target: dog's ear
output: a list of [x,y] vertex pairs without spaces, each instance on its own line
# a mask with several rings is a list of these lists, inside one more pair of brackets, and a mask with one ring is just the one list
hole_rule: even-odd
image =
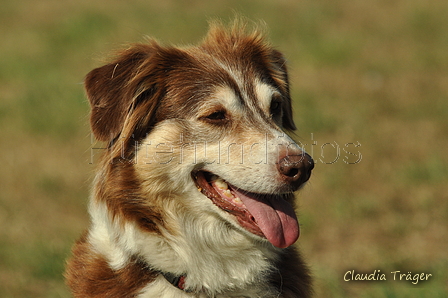
[[291,130],[296,130],[296,126],[293,117],[292,104],[290,95],[288,74],[287,70],[286,61],[282,53],[274,49],[271,55],[271,60],[275,67],[275,69],[273,77],[277,84],[281,88],[284,95],[283,109],[283,113],[282,124],[284,129]]
[[[154,42],[150,44],[137,44],[121,52],[113,62],[93,70],[86,76],[85,83],[85,88],[91,107],[90,121],[92,130],[96,138],[101,141],[111,141],[117,137],[123,129],[126,120],[139,101],[141,96],[147,93],[152,88],[151,83],[146,82],[148,69],[149,60],[157,49],[158,45]],[[154,112],[155,108],[151,110]]]

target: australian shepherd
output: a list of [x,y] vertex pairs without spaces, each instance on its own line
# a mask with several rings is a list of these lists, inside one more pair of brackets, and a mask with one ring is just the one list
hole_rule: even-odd
[[74,297],[138,297],[142,298],[197,297],[312,297],[310,273],[294,245],[300,233],[294,205],[294,194],[310,177],[314,161],[286,134],[296,129],[293,119],[287,71],[284,56],[264,41],[263,34],[258,30],[247,30],[242,24],[227,28],[215,23],[206,37],[198,46],[181,47],[163,46],[152,40],[142,44],[136,44],[118,53],[110,63],[90,71],[85,80],[85,89],[91,105],[91,126],[94,136],[107,147],[99,163],[89,206],[91,221],[90,228],[75,245],[65,275]]

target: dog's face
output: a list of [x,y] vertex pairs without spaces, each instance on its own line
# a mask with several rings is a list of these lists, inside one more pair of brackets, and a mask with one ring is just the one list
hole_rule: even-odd
[[92,106],[91,123],[93,131],[98,139],[109,143],[109,149],[103,159],[108,170],[102,174],[111,176],[109,187],[117,189],[114,200],[107,201],[108,206],[116,209],[115,214],[136,222],[144,229],[151,232],[161,232],[157,225],[164,225],[166,229],[183,230],[174,218],[179,218],[178,213],[201,214],[200,218],[226,229],[234,230],[256,241],[268,241],[277,247],[286,247],[294,243],[299,236],[299,226],[294,212],[293,193],[309,179],[314,162],[283,130],[294,130],[285,59],[280,53],[263,43],[259,35],[255,34],[239,38],[235,32],[228,33],[216,29],[211,32],[201,46],[185,48],[162,47],[154,42],[148,45],[136,45],[119,54],[115,62],[91,71],[86,80],[86,90]]

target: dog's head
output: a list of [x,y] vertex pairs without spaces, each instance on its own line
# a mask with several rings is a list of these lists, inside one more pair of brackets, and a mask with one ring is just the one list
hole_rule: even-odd
[[134,45],[119,54],[113,62],[89,72],[85,84],[92,108],[91,125],[96,138],[109,144],[109,149],[104,158],[111,174],[126,167],[128,176],[115,174],[125,180],[129,180],[127,193],[138,194],[139,200],[145,207],[157,205],[151,201],[163,194],[164,199],[183,198],[175,203],[197,211],[218,215],[219,220],[229,223],[232,228],[258,240],[266,239],[279,248],[295,243],[300,233],[293,205],[293,193],[309,179],[314,162],[284,131],[295,130],[292,112],[287,71],[283,55],[265,43],[260,33],[246,34],[236,27],[228,31],[215,25],[200,46],[180,48],[161,46],[154,41],[144,44]]

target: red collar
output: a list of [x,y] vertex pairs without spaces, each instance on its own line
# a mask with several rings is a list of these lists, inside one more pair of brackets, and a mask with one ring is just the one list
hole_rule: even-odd
[[185,290],[185,280],[186,276],[184,275],[182,275],[178,276],[168,272],[161,272],[162,276],[164,276],[164,278],[174,286],[181,290],[188,292],[188,291]]

